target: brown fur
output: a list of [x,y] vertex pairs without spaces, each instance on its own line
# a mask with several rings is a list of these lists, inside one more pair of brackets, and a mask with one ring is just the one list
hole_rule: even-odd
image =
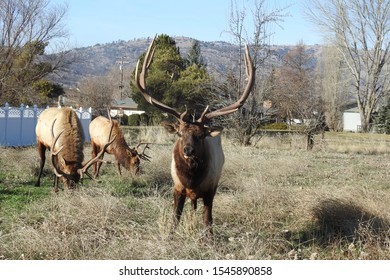
[[172,176],[174,183],[174,196],[175,218],[174,228],[176,227],[180,219],[184,206],[185,201],[187,197],[191,200],[193,210],[197,209],[197,199],[203,198],[203,223],[207,231],[208,235],[212,235],[212,209],[213,201],[221,174],[224,161],[224,155],[222,150],[221,141],[219,134],[222,129],[204,126],[203,124],[194,124],[186,122],[181,122],[178,124],[164,124],[167,131],[171,133],[177,133],[179,136],[173,148],[171,170]]
[[[125,140],[122,130],[118,121],[112,119],[113,125],[114,123],[111,134],[111,139],[116,135],[114,142],[106,149],[106,153],[114,155],[118,172],[121,176],[121,170],[120,166],[124,166],[124,168],[128,170],[134,174],[137,174],[139,170],[140,161],[137,150],[129,147]],[[103,146],[108,140],[110,134],[111,124],[110,120],[102,116],[98,116],[90,123],[89,130],[91,139],[92,151],[92,157],[95,157],[101,150]],[[96,177],[98,176],[102,162],[97,162],[99,163],[94,164],[94,173]]]
[[224,158],[219,135],[223,128],[218,127],[207,126],[213,118],[219,117],[233,113],[243,106],[251,91],[255,81],[255,68],[251,59],[248,45],[245,46],[245,62],[248,81],[240,97],[233,103],[229,105],[208,113],[209,106],[206,107],[199,119],[193,122],[186,120],[188,111],[180,112],[173,108],[153,98],[147,89],[146,82],[146,78],[149,67],[152,63],[154,54],[156,49],[155,42],[155,37],[150,44],[146,52],[140,74],[139,71],[140,60],[138,60],[135,72],[135,84],[147,102],[166,113],[175,117],[180,122],[177,124],[165,124],[165,128],[171,133],[176,133],[179,137],[174,147],[173,152],[171,170],[174,183],[174,196],[175,216],[174,227],[176,227],[181,216],[186,197],[190,197],[193,209],[197,209],[197,198],[203,198],[204,207],[203,210],[203,222],[207,230],[208,236],[212,234],[212,208],[213,200],[221,174]]
[[[36,127],[37,145],[40,158],[40,172],[35,186],[40,186],[40,179],[45,162],[45,151],[51,147],[53,141],[52,132],[53,127],[54,136],[58,136],[63,131],[55,145],[55,150],[57,151],[62,147],[55,161],[56,166],[65,173],[69,174],[69,178],[61,177],[61,181],[65,184],[66,187],[71,187],[80,180],[80,175],[77,170],[82,167],[82,163],[84,158],[83,150],[84,144],[84,133],[80,122],[75,112],[70,108],[49,108],[42,112],[38,119]],[[58,190],[58,177],[55,176],[54,186],[56,193]]]

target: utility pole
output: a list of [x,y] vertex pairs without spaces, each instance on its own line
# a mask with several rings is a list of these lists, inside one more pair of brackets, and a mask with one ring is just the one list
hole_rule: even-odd
[[122,56],[119,58],[117,58],[121,60],[118,62],[116,62],[120,64],[119,68],[120,70],[120,83],[119,87],[120,91],[120,98],[122,101],[123,97],[123,87],[124,89],[123,81],[123,67],[125,63],[129,63],[128,61],[124,61],[124,59],[127,57],[126,56]]

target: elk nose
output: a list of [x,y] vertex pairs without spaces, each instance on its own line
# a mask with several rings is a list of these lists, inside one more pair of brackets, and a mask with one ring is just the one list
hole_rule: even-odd
[[191,146],[185,146],[184,149],[184,155],[188,157],[192,156],[194,153],[194,148]]

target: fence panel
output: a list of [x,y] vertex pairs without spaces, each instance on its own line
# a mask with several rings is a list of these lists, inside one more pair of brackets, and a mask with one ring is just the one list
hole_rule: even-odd
[[[15,107],[11,107],[6,103],[4,107],[0,107],[0,146],[10,147],[21,146],[30,146],[36,144],[36,137],[35,130],[37,119],[41,112],[45,110],[45,108],[38,108],[35,104],[33,108],[26,107],[22,104],[19,108]],[[81,108],[75,111],[81,122],[85,137],[85,142],[90,142],[89,130],[88,129],[92,116],[91,107],[87,112]]]

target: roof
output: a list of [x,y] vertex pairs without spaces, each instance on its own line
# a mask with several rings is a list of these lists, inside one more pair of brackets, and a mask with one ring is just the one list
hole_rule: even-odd
[[344,111],[344,112],[349,113],[359,113],[359,111],[358,107],[353,107],[355,108],[351,108]]
[[134,102],[134,100],[128,97],[127,98],[121,99],[117,99],[113,100],[111,104],[111,108],[116,109],[114,108],[130,109],[134,110],[138,110],[138,104]]

